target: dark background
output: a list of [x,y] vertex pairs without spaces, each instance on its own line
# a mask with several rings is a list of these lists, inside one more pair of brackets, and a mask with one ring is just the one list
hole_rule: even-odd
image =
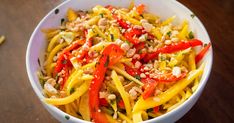
[[[5,35],[7,39],[0,47],[0,122],[5,123],[11,123],[15,122],[24,123],[43,123],[47,122],[54,123],[58,122],[46,111],[33,91],[27,76],[25,64],[25,57],[26,49],[31,33],[42,18],[53,8],[62,2],[62,0],[0,0],[0,35]],[[212,43],[214,51],[214,62],[212,72],[206,87],[205,88],[203,93],[195,105],[183,118],[178,121],[178,123],[230,123],[234,122],[234,79],[234,66],[234,49],[234,8],[234,0],[178,0],[192,10],[201,20],[209,33]]]

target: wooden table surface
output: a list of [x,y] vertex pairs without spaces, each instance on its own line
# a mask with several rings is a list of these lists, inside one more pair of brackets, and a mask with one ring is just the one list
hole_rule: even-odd
[[[0,47],[0,122],[3,123],[48,123],[54,123],[59,122],[51,116],[44,108],[33,91],[27,76],[25,62],[25,57],[28,41],[32,32],[41,19],[53,8],[62,2],[62,0],[0,0],[0,35],[6,35],[6,40]],[[234,0],[178,0],[192,10],[202,21],[208,31],[211,38],[214,51],[214,62],[212,72],[206,87],[205,88],[203,93],[195,105],[183,118],[178,121],[178,123],[234,123],[234,71],[234,25]]]

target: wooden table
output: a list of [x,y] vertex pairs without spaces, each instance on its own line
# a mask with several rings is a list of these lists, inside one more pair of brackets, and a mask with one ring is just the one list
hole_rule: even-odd
[[[15,122],[24,123],[54,123],[58,121],[51,116],[44,108],[34,93],[27,77],[25,63],[25,54],[28,41],[32,32],[43,16],[56,6],[62,2],[62,0],[0,0],[0,34],[5,35],[7,39],[0,47],[0,123],[11,123]],[[234,30],[234,8],[233,10],[234,0],[227,0],[223,1],[219,0],[178,0],[191,9],[201,20],[203,22],[209,33],[211,38],[214,51],[214,62],[211,75],[205,90],[196,104],[183,118],[178,121],[178,123],[202,123],[200,122],[209,123],[229,123],[234,122],[234,77],[233,78],[234,70]]]

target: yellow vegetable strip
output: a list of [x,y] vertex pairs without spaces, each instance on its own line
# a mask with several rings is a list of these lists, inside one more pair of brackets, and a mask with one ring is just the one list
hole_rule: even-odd
[[161,32],[160,32],[159,28],[153,28],[151,31],[152,34],[159,40],[161,40],[162,36]]
[[50,66],[53,61],[53,57],[63,48],[67,46],[67,43],[65,42],[61,44],[59,44],[50,52],[46,62],[47,62],[46,65],[46,71],[49,76],[51,76],[51,71]]
[[128,119],[130,118],[120,112],[117,112],[119,117],[123,120],[127,121],[127,123],[132,123],[131,119]]
[[98,35],[102,37],[103,38],[108,40],[108,39],[105,34],[101,31],[97,25],[94,25],[93,28],[95,31],[96,33],[97,31]]
[[97,44],[96,44],[90,48],[90,51],[94,51],[98,52],[102,50],[107,46],[112,43],[110,42],[105,42],[103,41],[101,42]]
[[123,100],[127,114],[128,117],[131,117],[131,107],[128,93],[125,91],[123,86],[119,79],[119,78],[116,72],[114,71],[116,70],[112,70],[111,78],[112,78],[116,86],[116,87],[120,94]]
[[177,16],[173,16],[169,18],[163,22],[162,22],[161,26],[163,26],[167,25],[173,21],[176,17]]
[[50,52],[52,50],[56,43],[58,43],[58,40],[62,37],[60,36],[62,35],[58,34],[52,38],[48,45],[47,51]]
[[144,110],[155,107],[155,106],[159,106],[159,105],[163,104],[168,101],[186,87],[196,78],[203,73],[204,65],[203,63],[200,68],[198,70],[194,70],[190,72],[189,73],[186,78],[183,79],[179,81],[170,88],[164,92],[155,97],[151,97],[145,100],[141,97],[140,98],[136,103],[133,109],[133,112]]
[[88,106],[89,102],[89,96],[87,91],[85,94],[81,96],[80,100],[79,111],[82,116],[84,120],[90,121],[91,117],[90,119],[90,115],[89,104]]
[[134,112],[133,115],[133,121],[134,123],[138,123],[148,119],[148,114],[144,111],[137,111],[139,112]]
[[67,88],[66,86],[66,91],[67,95],[70,95],[70,91],[72,87],[76,84],[81,84],[81,82],[82,82],[80,78],[82,77],[80,76],[84,73],[82,72],[84,71],[80,70],[74,75],[73,79],[72,77],[71,79],[68,83]]
[[185,40],[188,33],[188,25],[185,25],[181,31],[178,36],[179,38]]
[[74,10],[73,11],[70,7],[67,11],[67,17],[68,21],[72,21],[76,20],[77,16],[77,15]]
[[70,83],[71,79],[77,74],[79,70],[74,70],[76,71],[73,71],[69,77],[64,85],[64,88],[67,88],[68,83]]
[[120,68],[113,66],[111,67],[110,68],[114,70],[128,79],[133,81],[142,86],[145,85],[137,79],[133,77],[123,70],[120,69]]
[[77,88],[75,92],[68,96],[63,98],[54,98],[56,99],[49,98],[45,98],[44,101],[49,104],[56,105],[64,105],[72,102],[84,94],[88,89],[90,84],[89,82],[87,82],[83,83],[80,87]]
[[97,23],[100,18],[100,16],[96,16],[92,18],[85,23],[85,27],[88,27],[93,25]]
[[81,67],[81,69],[84,69],[82,70],[89,68],[91,68],[95,67],[96,63],[97,62],[93,62],[88,64],[87,64]]
[[[196,68],[195,57],[195,53],[196,52],[192,51],[189,56],[188,63],[189,61],[190,70],[195,70]],[[192,89],[193,92],[197,89],[199,82],[198,78],[197,80],[196,78],[193,86]]]
[[113,119],[113,117],[105,113],[105,115],[108,121],[108,123],[119,123],[117,120]]

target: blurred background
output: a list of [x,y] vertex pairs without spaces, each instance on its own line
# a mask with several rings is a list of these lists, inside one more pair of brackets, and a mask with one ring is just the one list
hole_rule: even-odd
[[[0,46],[0,123],[57,123],[58,121],[51,116],[44,108],[33,91],[27,76],[25,62],[25,57],[27,45],[31,34],[38,23],[48,12],[59,4],[63,2],[63,0],[0,0],[0,36],[3,35],[7,38],[5,40]],[[234,123],[234,73],[234,20],[234,0],[177,0],[193,11],[198,18],[202,21],[210,36],[214,52],[214,63],[211,75],[203,93],[193,108],[181,119],[177,123]]]

